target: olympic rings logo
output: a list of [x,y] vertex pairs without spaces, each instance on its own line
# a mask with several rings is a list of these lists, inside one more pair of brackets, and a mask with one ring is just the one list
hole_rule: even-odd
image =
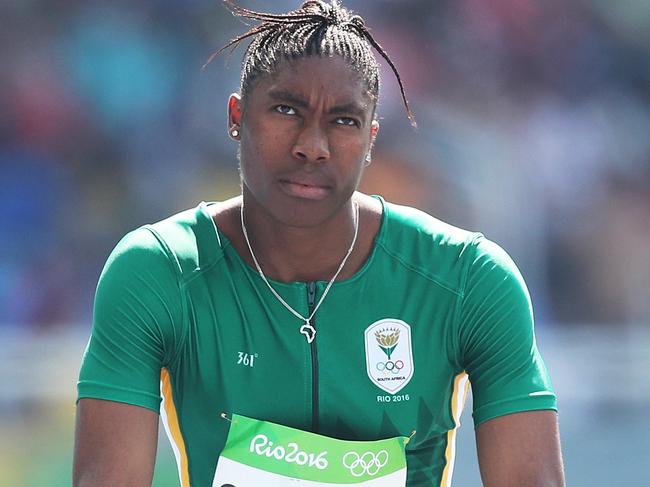
[[366,474],[370,476],[376,475],[382,467],[386,465],[388,461],[388,453],[386,450],[382,450],[375,454],[372,452],[366,452],[362,455],[360,455],[356,452],[348,452],[343,458],[343,465],[350,470],[351,474],[355,477],[360,477]]
[[396,375],[400,370],[404,368],[404,363],[400,359],[394,362],[390,360],[386,362],[379,362],[375,365],[378,371],[387,371],[391,372]]

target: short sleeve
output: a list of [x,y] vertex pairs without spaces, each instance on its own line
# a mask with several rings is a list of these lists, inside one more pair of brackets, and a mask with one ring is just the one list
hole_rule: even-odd
[[534,322],[531,300],[522,276],[512,260],[502,248],[480,235],[475,241],[475,253],[467,273],[461,311],[460,334],[463,364],[468,374],[472,388],[474,409],[473,414],[475,426],[495,417],[522,411],[549,409],[557,410],[556,400],[545,365],[537,348],[534,332]]
[[83,357],[78,385],[78,398],[92,398],[110,400],[136,405],[159,411],[160,399],[160,370],[173,358],[179,337],[178,329],[182,308],[180,290],[176,271],[160,243],[150,230],[143,227],[128,234],[120,241],[109,257],[100,277],[96,292],[94,304],[92,333]]

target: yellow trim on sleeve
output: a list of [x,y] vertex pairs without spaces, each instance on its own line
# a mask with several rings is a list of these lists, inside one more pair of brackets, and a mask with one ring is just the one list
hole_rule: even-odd
[[163,399],[163,417],[168,435],[173,447],[178,466],[181,487],[190,487],[189,477],[188,462],[185,445],[180,428],[178,417],[173,399],[170,374],[166,368],[161,368],[161,392]]
[[447,445],[445,453],[445,465],[441,479],[440,487],[451,487],[451,483],[454,465],[456,449],[456,436],[457,430],[460,425],[460,418],[466,399],[469,388],[468,374],[464,371],[455,377],[451,399],[451,411],[455,426],[447,432]]

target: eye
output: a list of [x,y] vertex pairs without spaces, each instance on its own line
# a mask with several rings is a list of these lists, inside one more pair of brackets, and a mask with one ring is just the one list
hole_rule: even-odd
[[353,118],[349,117],[338,117],[335,121],[336,124],[347,126],[353,126],[359,127],[361,123],[357,120]]
[[293,107],[286,105],[278,105],[274,107],[274,110],[279,113],[287,115],[296,115],[296,111]]

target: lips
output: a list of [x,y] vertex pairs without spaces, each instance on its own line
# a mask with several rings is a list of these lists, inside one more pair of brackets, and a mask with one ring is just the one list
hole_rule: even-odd
[[289,178],[284,178],[279,180],[280,187],[285,194],[299,198],[313,200],[321,200],[328,196],[332,190],[331,186],[321,181],[315,179],[303,177],[293,177]]

